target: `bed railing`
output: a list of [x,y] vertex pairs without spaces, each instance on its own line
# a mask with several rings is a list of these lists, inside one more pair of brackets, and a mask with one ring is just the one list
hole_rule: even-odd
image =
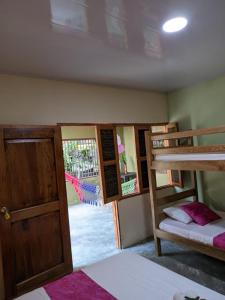
[[[156,170],[192,170],[215,171],[225,171],[225,144],[221,145],[211,145],[203,146],[183,145],[179,142],[183,139],[193,139],[193,137],[200,136],[225,133],[225,125],[220,127],[203,129],[190,130],[182,132],[176,132],[163,134],[159,134],[155,135],[150,132],[145,133],[146,138],[147,152],[150,152],[151,157],[150,162],[150,168]],[[224,154],[224,158],[218,157],[218,159],[210,160],[211,159],[197,160],[176,160],[176,155],[184,155],[187,154],[187,155],[194,154]],[[175,146],[161,147],[153,147],[153,143],[159,142],[160,141],[170,141],[166,144],[170,144],[171,142],[175,143]],[[163,160],[159,160],[161,155],[174,155],[174,160],[167,161]]]
[[[216,134],[221,133],[225,133],[225,126],[214,128],[190,130],[183,132],[176,132],[164,134],[154,134],[150,132],[145,132],[146,149],[148,164],[148,170],[150,193],[150,199],[155,243],[157,255],[161,255],[161,246],[160,239],[165,239],[190,246],[194,249],[211,256],[221,259],[225,261],[225,252],[210,246],[203,245],[199,242],[191,241],[176,235],[164,231],[159,229],[159,223],[166,217],[162,211],[162,207],[189,197],[193,197],[193,201],[198,201],[196,174],[196,170],[211,171],[225,171],[225,145],[193,146],[193,137]],[[156,178],[156,170],[176,170],[191,171],[191,178],[192,186],[188,189],[174,194],[161,197],[158,197],[157,193]],[[196,156],[194,160],[185,158],[184,154],[188,155],[193,154],[202,154],[206,155],[203,160]],[[175,155],[168,161],[160,159],[160,155]],[[207,154],[218,154],[218,159],[214,157],[213,160],[207,159]],[[182,160],[176,160],[176,155],[182,155]],[[181,140],[184,139],[188,139],[189,141],[188,145]]]

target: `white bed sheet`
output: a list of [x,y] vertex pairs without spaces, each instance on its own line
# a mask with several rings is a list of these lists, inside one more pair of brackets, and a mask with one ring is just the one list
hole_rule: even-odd
[[[221,295],[190,280],[142,257],[138,255],[130,253],[122,253],[109,258],[83,269],[83,271],[91,278],[116,298],[120,300],[173,300],[173,295],[177,292],[196,291],[202,298],[206,298],[208,300],[224,300],[225,296]],[[19,300],[50,300],[42,288],[16,299]]]
[[158,161],[192,161],[199,160],[203,161],[206,160],[210,161],[221,160],[225,160],[225,153],[208,153],[200,154],[202,153],[192,154],[189,153],[185,154],[175,154],[159,155],[155,155],[155,160]]
[[199,225],[193,222],[188,224],[185,224],[170,218],[167,218],[160,223],[159,228],[162,230],[167,231],[167,232],[176,234],[185,238],[200,242],[209,245],[213,246],[213,238],[219,234],[224,233],[225,231],[225,213],[223,212],[217,212],[222,218],[213,222],[210,223],[204,226]]

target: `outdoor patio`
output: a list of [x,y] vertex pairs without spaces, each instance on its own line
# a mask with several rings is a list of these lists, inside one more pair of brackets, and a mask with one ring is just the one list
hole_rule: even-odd
[[85,204],[78,204],[69,207],[69,217],[70,223],[71,241],[73,261],[74,268],[79,268],[86,265],[93,263],[99,260],[113,255],[120,252],[120,250],[116,249],[115,243],[113,218],[111,205],[103,206],[96,206]]

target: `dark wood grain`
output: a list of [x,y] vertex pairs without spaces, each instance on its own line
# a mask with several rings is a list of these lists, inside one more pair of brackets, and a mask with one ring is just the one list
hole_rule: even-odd
[[118,195],[119,191],[119,187],[117,177],[117,168],[116,164],[112,164],[114,165],[110,165],[104,166],[105,182],[106,187],[106,191],[107,197],[111,198],[112,197]]
[[145,144],[145,131],[151,130],[150,129],[151,125],[146,124],[142,126],[141,125],[137,125],[134,127],[135,131],[135,144],[136,148],[137,166],[137,177],[139,188],[140,193],[145,193],[149,191],[148,177],[147,166],[146,147]]
[[63,262],[63,254],[60,227],[60,219],[59,212],[56,212],[44,215],[19,221],[12,224],[12,239],[13,247],[15,250],[14,259],[16,278],[16,283],[20,283],[27,279],[34,276]]
[[[117,145],[117,141],[116,128],[111,125],[97,125],[96,128],[96,132],[98,155],[100,178],[102,196],[104,204],[112,202],[112,201],[121,199],[122,195],[121,186],[120,174],[119,163],[119,158]],[[107,138],[104,137],[107,135]]]
[[142,188],[144,189],[149,188],[149,182],[148,173],[147,160],[144,160],[140,162],[141,168],[141,172],[142,184]]
[[[55,161],[53,144],[51,139],[35,140],[36,139],[26,141],[18,139],[16,140],[6,140],[5,144],[8,173],[8,178],[11,192],[10,203],[8,203],[8,208],[12,211],[27,207],[33,206],[47,202],[54,201],[57,197],[56,171],[55,166]],[[21,197],[23,200],[21,203]]]
[[72,262],[66,193],[62,148],[61,132],[60,128],[56,126],[50,127],[14,127],[1,128],[0,143],[0,162],[2,167],[0,173],[0,180],[1,188],[0,195],[1,205],[6,206],[10,210],[11,218],[7,222],[1,214],[0,219],[0,229],[4,234],[4,239],[1,239],[6,298],[10,300],[12,296],[16,296],[72,271]]
[[100,129],[100,135],[102,147],[102,153],[103,159],[104,161],[115,160],[115,155],[114,138],[114,134],[113,129]]

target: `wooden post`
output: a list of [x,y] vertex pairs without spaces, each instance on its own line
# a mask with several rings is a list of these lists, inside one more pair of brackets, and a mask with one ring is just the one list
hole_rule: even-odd
[[161,256],[161,242],[160,238],[157,237],[156,229],[160,228],[159,227],[159,217],[157,204],[156,185],[156,170],[151,169],[152,159],[152,149],[151,132],[146,130],[145,134],[146,152],[147,156],[148,170],[149,184],[150,198],[151,210],[153,226],[153,230],[155,243],[155,247],[157,256]]

